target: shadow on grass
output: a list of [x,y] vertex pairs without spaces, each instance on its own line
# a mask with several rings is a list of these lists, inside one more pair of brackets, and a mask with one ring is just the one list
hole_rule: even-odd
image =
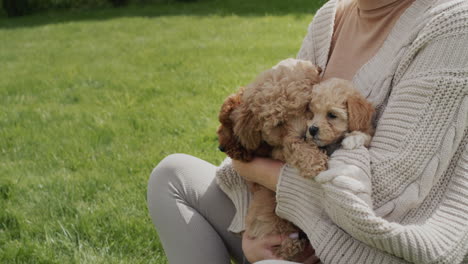
[[294,14],[299,17],[314,14],[320,6],[324,4],[327,0],[291,0],[287,1],[281,0],[201,0],[194,2],[177,2],[173,0],[148,4],[132,5],[119,8],[106,7],[93,9],[69,10],[57,10],[37,13],[29,16],[10,18],[3,16],[0,17],[0,29],[11,29],[23,27],[32,27],[60,23],[94,20],[94,21],[105,20],[122,17],[145,17],[174,16],[208,16],[212,15],[223,16],[237,15],[235,16],[263,16],[268,15],[277,16]]

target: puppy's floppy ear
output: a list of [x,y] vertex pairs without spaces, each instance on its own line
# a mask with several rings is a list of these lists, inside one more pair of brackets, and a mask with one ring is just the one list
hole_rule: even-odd
[[361,94],[349,95],[347,102],[348,114],[348,127],[349,131],[359,131],[371,134],[372,130],[372,117],[375,110],[372,104],[365,99]]
[[231,115],[234,109],[240,105],[241,103],[241,99],[243,92],[243,88],[241,88],[238,92],[227,97],[223,103],[221,109],[219,113],[218,118],[221,124],[228,125],[232,125]]
[[242,91],[231,95],[226,98],[223,104],[219,113],[218,118],[220,122],[220,126],[218,127],[217,132],[219,144],[219,149],[223,152],[230,153],[231,149],[235,149],[239,144],[233,132],[233,123],[231,119],[231,115],[234,109],[240,105],[241,101],[240,102]]
[[259,127],[259,123],[257,119],[250,109],[244,104],[242,104],[234,110],[231,117],[234,124],[234,133],[238,138],[240,142],[246,149],[251,150],[256,150],[260,145],[262,141],[260,128]]

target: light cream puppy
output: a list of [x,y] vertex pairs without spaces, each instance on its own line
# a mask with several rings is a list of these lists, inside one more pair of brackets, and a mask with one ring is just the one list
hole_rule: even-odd
[[307,129],[306,138],[314,142],[320,147],[331,146],[335,145],[341,142],[343,148],[348,149],[353,149],[362,146],[369,146],[373,130],[371,122],[374,111],[373,105],[365,99],[358,90],[354,88],[351,82],[341,79],[333,78],[315,85],[312,92],[312,99],[309,106],[309,110],[313,113],[313,118],[307,121],[308,131]]

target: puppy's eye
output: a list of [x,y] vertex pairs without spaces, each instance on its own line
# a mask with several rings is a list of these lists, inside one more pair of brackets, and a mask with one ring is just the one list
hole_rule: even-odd
[[329,113],[328,111],[327,116],[329,119],[334,119],[338,117],[334,114],[335,113],[330,112]]

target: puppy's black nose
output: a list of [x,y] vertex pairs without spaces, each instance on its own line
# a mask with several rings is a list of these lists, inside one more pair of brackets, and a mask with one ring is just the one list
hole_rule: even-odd
[[319,130],[320,129],[316,126],[313,126],[309,127],[309,132],[312,136],[316,136]]
[[224,147],[220,145],[219,147],[218,145],[218,149],[222,152],[225,152],[225,148]]

